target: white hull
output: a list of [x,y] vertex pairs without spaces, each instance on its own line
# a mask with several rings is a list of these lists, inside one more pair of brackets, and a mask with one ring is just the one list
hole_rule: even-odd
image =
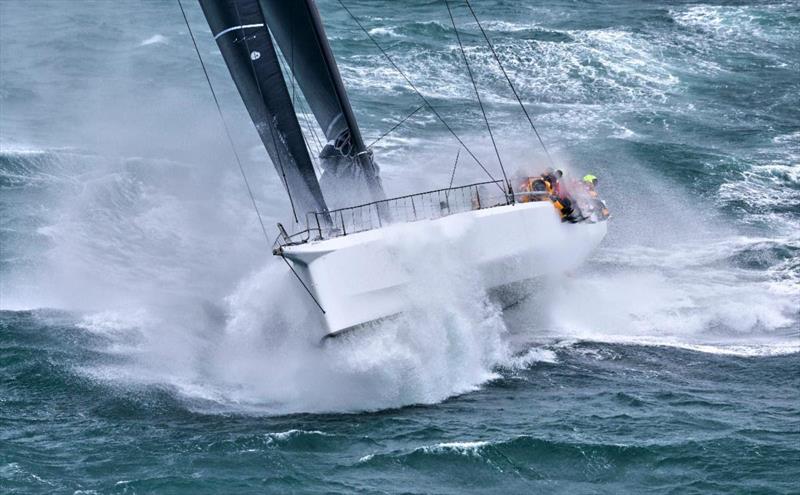
[[397,243],[407,243],[409,239],[420,239],[423,246],[432,241],[432,234],[458,246],[458,255],[467,261],[467,265],[478,270],[486,289],[496,288],[546,275],[567,271],[580,265],[599,244],[607,233],[607,222],[570,224],[562,223],[552,204],[546,201],[501,206],[455,214],[441,218],[400,224],[320,241],[284,246],[281,250],[311,291],[323,309],[327,336],[376,320],[402,313],[406,299],[402,296],[411,277],[407,259],[400,260]]

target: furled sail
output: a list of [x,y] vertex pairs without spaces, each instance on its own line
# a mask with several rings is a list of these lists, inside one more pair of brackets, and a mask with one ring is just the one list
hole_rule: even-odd
[[384,195],[377,167],[374,163],[370,152],[366,149],[319,15],[313,0],[259,0],[268,26],[285,59],[328,142],[320,154],[321,164],[324,170],[322,178],[326,196],[336,204],[336,196],[348,198],[349,203],[383,199]]
[[[279,175],[283,180],[296,214],[300,220],[308,211],[323,211],[327,209],[292,103],[280,66],[279,61],[258,0],[199,0],[212,32],[248,111]],[[292,0],[286,3],[296,3]]]

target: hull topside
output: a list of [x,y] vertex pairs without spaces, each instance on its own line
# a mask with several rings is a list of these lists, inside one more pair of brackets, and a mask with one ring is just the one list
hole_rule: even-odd
[[417,270],[434,271],[449,257],[458,258],[459,270],[472,271],[486,290],[492,289],[539,277],[568,271],[580,265],[601,242],[607,231],[607,222],[564,224],[550,202],[535,202],[503,206],[461,213],[437,219],[398,224],[337,238],[282,247],[282,255],[291,261],[298,275],[309,288],[325,312],[323,318],[327,336],[376,320],[402,313],[407,303],[407,293],[414,285]]

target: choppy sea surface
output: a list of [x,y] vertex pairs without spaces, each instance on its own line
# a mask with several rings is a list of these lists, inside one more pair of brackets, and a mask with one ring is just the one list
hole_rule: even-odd
[[[595,173],[613,214],[605,243],[579,271],[540,283],[527,300],[504,311],[492,301],[467,265],[445,247],[431,250],[408,294],[409,314],[356,336],[319,346],[320,327],[303,323],[314,309],[284,267],[268,254],[176,2],[166,1],[85,2],[0,0],[0,493],[800,493],[800,6],[799,2],[472,1],[552,154],[569,174]],[[443,2],[344,0],[346,4],[491,169],[499,171]],[[364,136],[371,142],[420,105],[416,97],[335,0],[318,3]],[[429,112],[422,111],[374,146],[389,195],[442,187],[449,182],[458,145]],[[290,222],[287,201],[195,2],[183,1],[266,222]],[[508,171],[543,168],[545,159],[463,3],[452,1],[454,13]],[[485,178],[475,164],[463,159],[454,175],[457,185]],[[399,249],[400,263],[419,260],[410,238],[408,252]],[[308,114],[300,112],[312,149],[317,145]]]

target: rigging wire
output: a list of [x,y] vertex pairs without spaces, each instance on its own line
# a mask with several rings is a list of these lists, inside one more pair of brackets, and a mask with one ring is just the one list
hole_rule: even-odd
[[[303,139],[311,161],[313,166],[315,166],[318,170],[319,166],[315,159],[317,157],[317,153],[314,150],[311,145],[311,141],[307,138],[304,132],[302,132],[303,128],[301,123],[301,134],[303,135]],[[298,122],[299,124],[302,117],[304,125],[308,128],[308,123],[307,118],[304,116],[299,118]],[[294,107],[295,109],[295,114],[301,113],[302,115],[302,110],[298,113],[299,101],[298,99],[298,105]]]
[[314,153],[317,158],[317,164],[320,169],[320,173],[322,173],[321,160],[320,156],[324,147],[318,133],[314,119],[313,114],[306,104],[301,103],[301,108],[305,124],[313,139],[312,140],[316,146]]
[[244,182],[247,191],[250,198],[265,240],[269,246],[269,238],[261,215],[238,153],[228,126],[223,114],[220,104],[212,84],[207,70],[202,58],[195,38],[184,9],[181,0],[176,0],[179,6],[194,47],[210,90],[228,140]]
[[[308,139],[304,136],[312,161],[321,175],[322,172],[319,162],[319,155],[321,154],[322,146],[311,121],[308,115],[309,112],[303,103],[302,99],[298,99],[298,106],[300,110],[300,114],[306,129],[309,134],[311,134],[312,138]],[[316,149],[313,145],[316,145]]]
[[[317,154],[319,155],[324,147],[322,140],[319,135],[319,131],[320,133],[322,128],[318,129],[314,121],[315,117],[313,113],[307,104],[302,102],[301,100],[301,104],[303,112],[303,116],[310,131],[313,139],[317,146]],[[327,136],[326,138],[325,138],[327,143]]]
[[[304,132],[304,139],[311,155],[312,161],[319,170],[321,168],[319,163],[315,162],[314,158],[318,159],[323,147],[323,145],[312,118],[313,114],[310,109],[301,91],[294,102],[297,106],[294,113],[299,114],[298,122],[301,118],[309,135],[311,133],[311,139],[307,139]],[[295,75],[293,65],[292,66],[290,74],[290,80],[292,84],[293,94],[296,86],[299,87],[299,84]],[[315,143],[316,149],[311,145]]]
[[[302,125],[301,128],[301,133],[303,137],[304,142],[309,153],[309,156],[313,166],[321,173],[321,168],[317,161],[319,153],[312,149],[311,142],[302,131]],[[313,132],[309,123],[308,118],[302,110],[301,111],[302,117],[304,121],[306,128],[309,129],[309,132]],[[297,110],[295,107],[295,114],[297,115]],[[300,102],[299,98],[297,101]]]
[[323,147],[315,129],[309,118],[309,113],[311,113],[304,104],[304,95],[299,98],[296,97],[296,89],[299,85],[295,72],[294,45],[295,47],[294,26],[290,25],[290,61],[287,62],[285,55],[281,53],[284,59],[285,65],[289,66],[289,74],[292,87],[292,93],[291,95],[293,107],[295,107],[295,114],[297,115],[297,108],[299,107],[306,130],[310,133],[317,146],[315,151],[311,145],[312,140],[308,139],[303,132],[302,134],[313,165],[319,174],[322,174],[322,168],[318,162]]
[[[293,107],[295,111],[295,115],[297,115],[297,108],[300,104],[300,102],[296,97],[296,88],[298,85],[295,74],[294,53],[295,38],[294,37],[294,26],[292,25],[289,32],[291,41],[290,46],[290,62],[287,63],[285,55],[283,55],[284,61],[290,68],[289,73],[292,88],[291,99]],[[317,171],[317,172],[321,174],[321,168],[317,162],[314,159],[318,154],[311,148],[310,141],[301,130],[306,147],[307,148],[313,165]],[[314,133],[308,122],[308,118],[306,114],[301,111],[305,123],[309,133]]]
[[308,294],[323,314],[326,314],[326,312],[321,305],[310,289],[295,270],[291,263],[287,260],[282,252],[278,253],[286,264]]
[[423,104],[418,107],[412,112],[405,117],[391,128],[380,136],[367,146],[367,148],[370,148],[399,127],[410,118],[426,106],[427,105]]
[[[446,128],[476,162],[480,167],[492,181],[496,182],[496,180],[483,164],[449,125],[430,102],[417,88],[413,83],[392,59],[388,54],[361,23],[358,19],[343,2],[343,0],[338,0],[338,2],[381,53],[412,89],[430,109]],[[503,187],[497,184],[498,187],[505,192]]]
[[451,174],[449,185],[447,190],[445,190],[445,195],[446,201],[450,202],[449,201],[449,194],[452,187],[457,166],[460,154],[460,150],[461,148],[460,147],[457,151],[457,155],[456,156]]
[[449,4],[449,0],[444,0],[457,40],[468,74],[473,86],[480,109],[484,120],[486,124],[490,139],[492,143],[504,180],[506,183],[506,188],[510,186],[496,142],[487,116],[485,110],[482,100],[467,57]]
[[[271,121],[267,126],[270,130],[270,134],[274,149],[275,149],[281,171],[282,176],[289,200],[293,215],[296,225],[299,221],[291,192],[286,175],[280,151],[278,147],[272,123]],[[244,43],[248,53],[251,53],[247,37],[244,33],[243,25],[237,3],[233,2],[234,7]],[[252,57],[247,57],[252,70],[258,91],[262,101],[265,101],[260,81],[258,77]],[[268,42],[272,43],[271,38]],[[270,36],[268,31],[268,36]]]
[[[310,123],[304,106],[302,97],[296,97],[295,89],[298,84],[294,75],[294,68],[293,61],[290,63],[282,53],[278,55],[283,61],[284,67],[290,67],[290,69],[286,69],[288,72],[288,76],[292,91],[291,90],[292,106],[295,114],[298,118],[298,122],[301,126],[301,134],[313,165],[317,170],[321,169],[319,165],[315,160],[319,153],[313,149],[310,141],[302,130],[304,123],[307,130],[316,140],[320,150],[322,149],[314,130]],[[293,60],[293,47],[290,52],[290,59]],[[303,120],[302,124],[299,119]]]
[[488,36],[484,30],[478,18],[471,5],[469,0],[464,0],[471,14],[475,20],[487,44],[511,89],[514,95],[543,149],[551,166],[555,167],[554,161],[547,148],[541,136],[535,126],[516,89],[506,71]]
[[459,159],[460,153],[460,147],[457,151],[457,153],[453,167],[449,184],[448,189],[452,188],[452,185],[454,181],[454,178]]

